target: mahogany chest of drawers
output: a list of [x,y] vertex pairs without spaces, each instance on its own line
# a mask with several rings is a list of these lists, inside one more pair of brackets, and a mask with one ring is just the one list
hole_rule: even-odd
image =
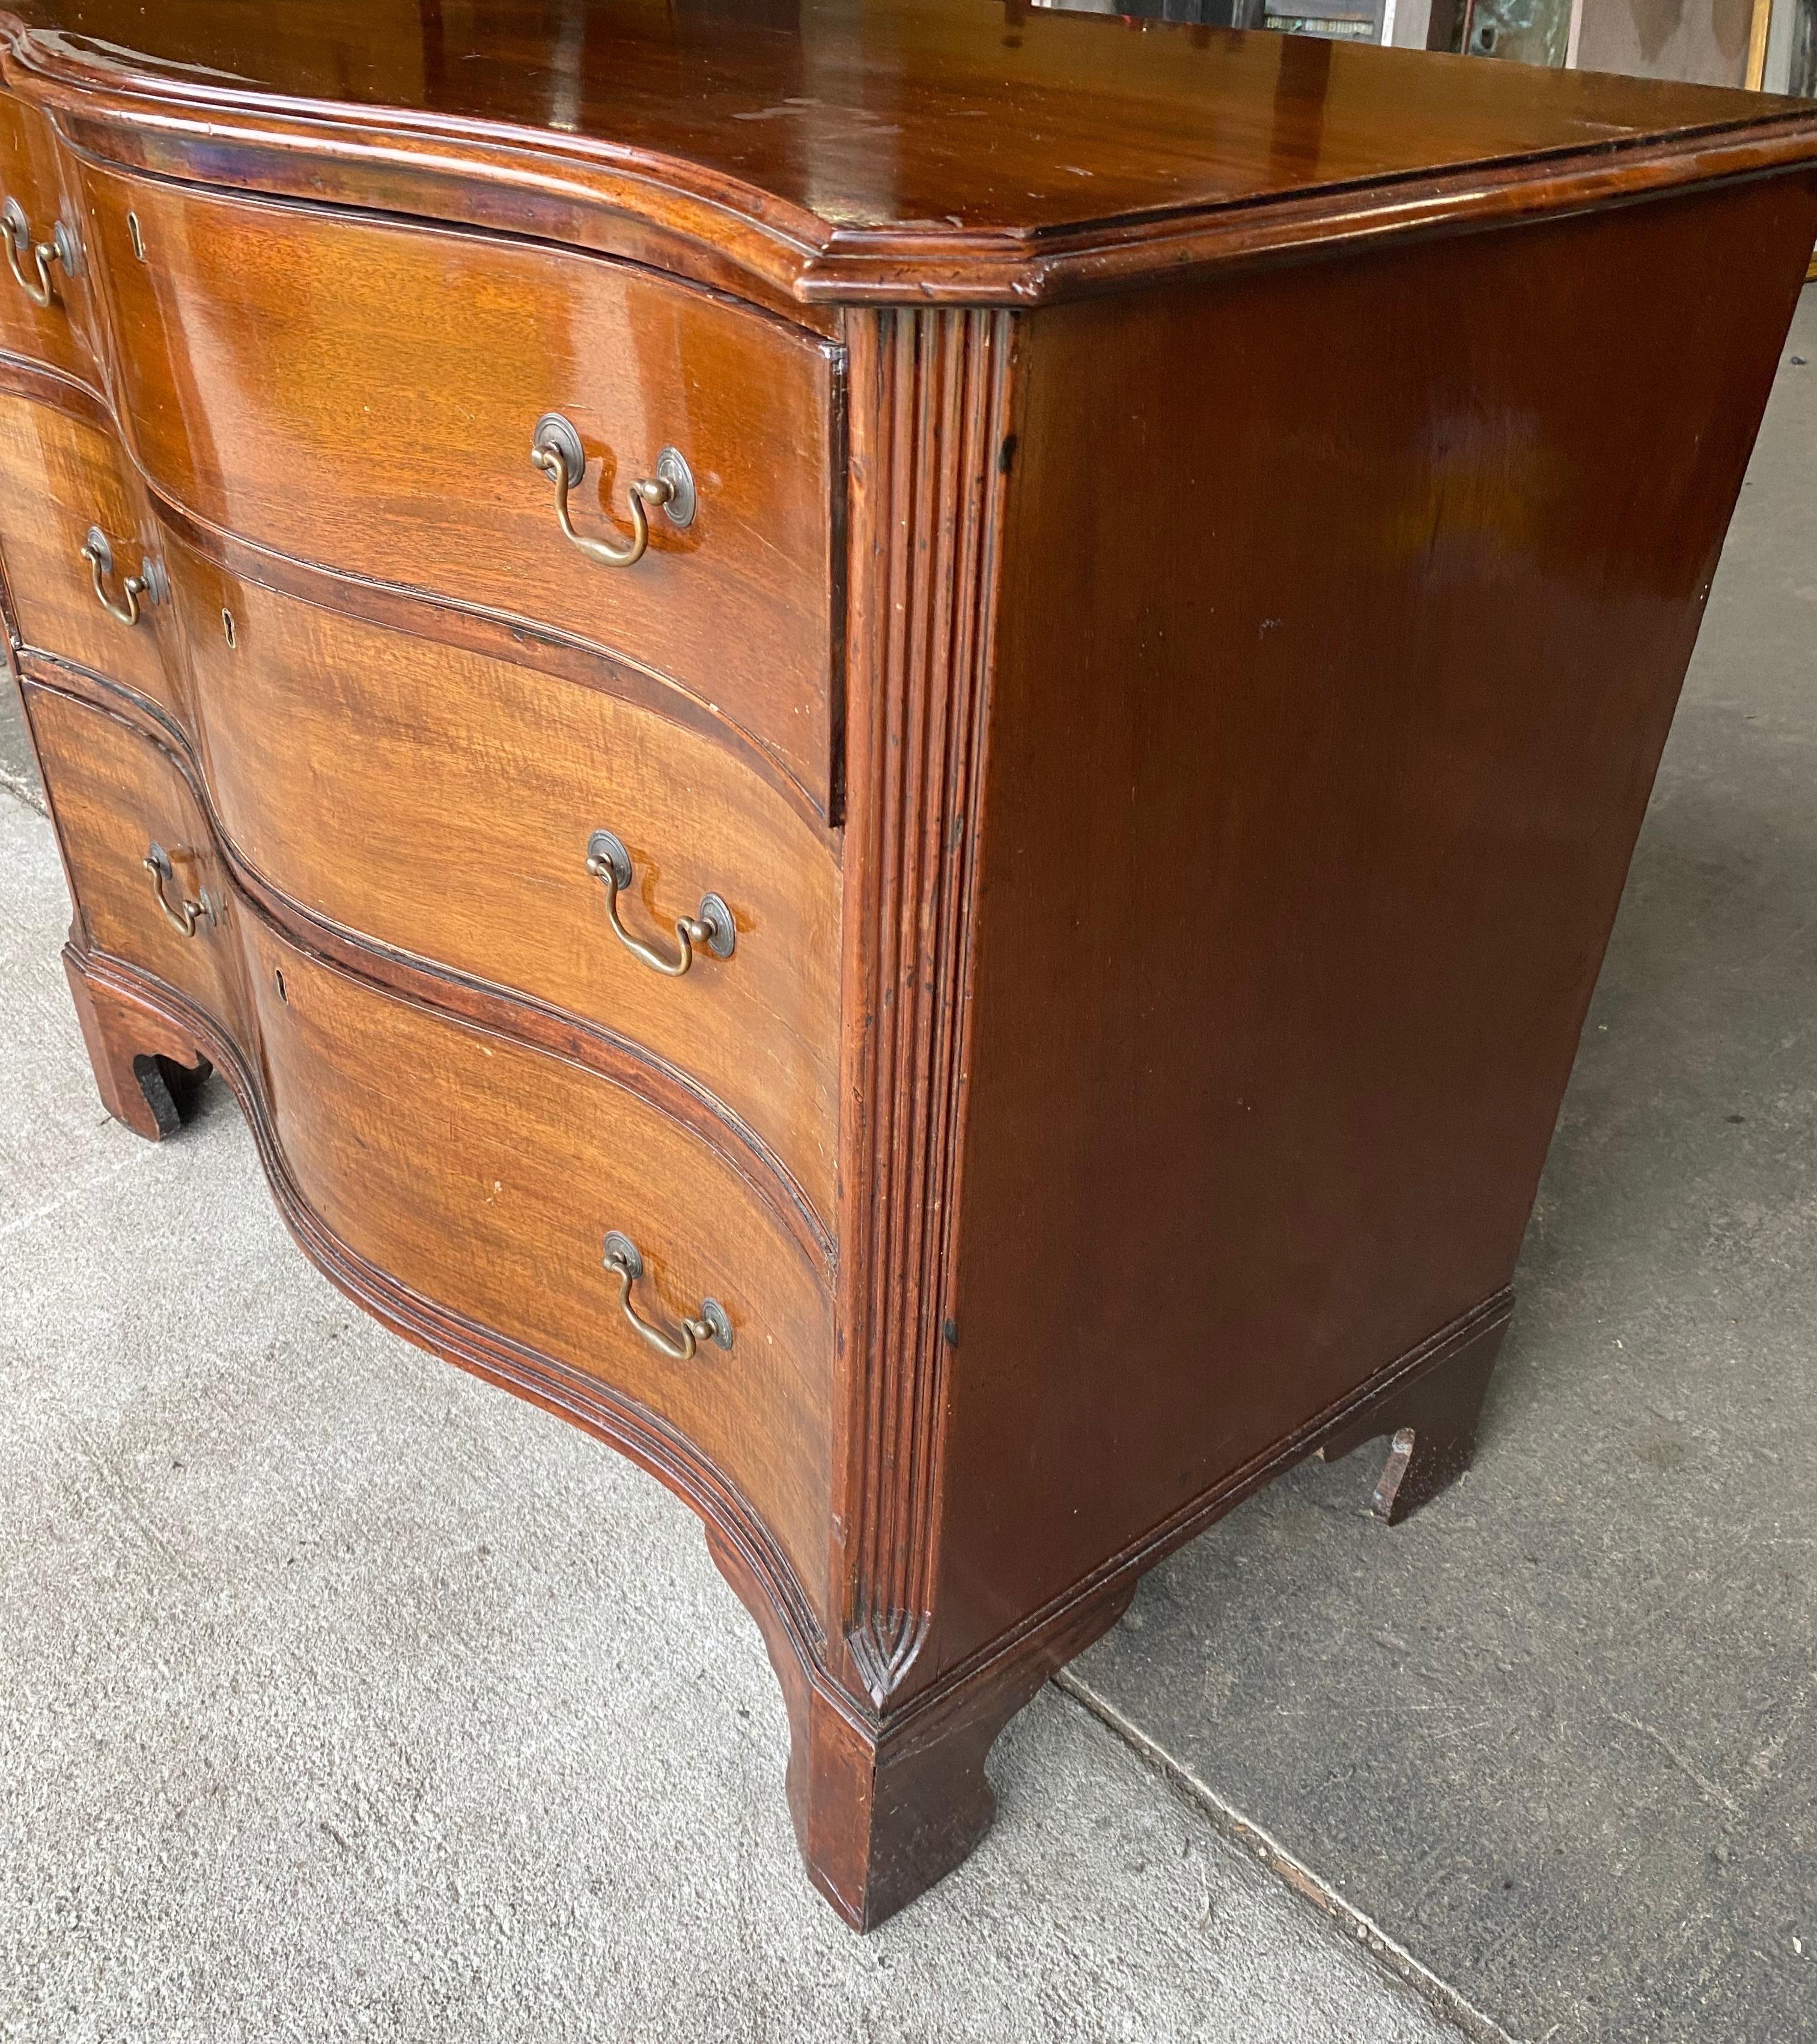
[[171,1134],[205,1066],[234,1089],[301,1246],[363,1305],[417,1341],[595,1432],[679,1493],[766,1637],[791,1719],[790,1803],[811,1877],[851,1923],[875,1923],[962,1858],[989,1822],[988,1746],[1049,1671],[1114,1620],[1142,1571],[1297,1458],[1390,1439],[1376,1508],[1398,1518],[1467,1462],[1525,1220],[1711,574],[1817,225],[1817,117],[1761,98],[948,0],[678,7],[25,0],[1,26],[0,542],[9,640],[76,905],[66,962],[103,1100],[142,1135]]

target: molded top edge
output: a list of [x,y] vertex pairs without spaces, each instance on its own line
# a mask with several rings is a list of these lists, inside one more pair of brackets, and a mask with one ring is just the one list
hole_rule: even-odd
[[710,247],[801,300],[1029,303],[1292,247],[1585,205],[1817,159],[1817,106],[1753,94],[1338,43],[1031,9],[1021,0],[18,0],[1,17],[10,81],[29,98],[162,131],[167,151],[191,138],[202,176],[233,182],[233,151],[294,155],[304,194],[306,157],[370,167],[374,206],[388,204],[384,175],[468,178],[587,202]]

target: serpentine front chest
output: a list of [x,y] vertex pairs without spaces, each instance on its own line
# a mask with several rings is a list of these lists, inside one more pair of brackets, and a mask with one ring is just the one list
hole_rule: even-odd
[[687,6],[17,0],[0,22],[0,548],[9,640],[75,901],[69,979],[105,1102],[144,1136],[171,1135],[205,1066],[232,1086],[302,1249],[359,1301],[409,1337],[593,1431],[679,1493],[766,1634],[791,1716],[790,1800],[809,1873],[851,1923],[874,1924],[962,1858],[989,1821],[985,1751],[1047,1673],[1116,1619],[1142,1571],[1298,1457],[1392,1437],[1377,1507],[1399,1517],[1467,1461],[1524,1224],[1704,597],[1817,225],[1817,115],[1765,98],[951,0],[809,0]]

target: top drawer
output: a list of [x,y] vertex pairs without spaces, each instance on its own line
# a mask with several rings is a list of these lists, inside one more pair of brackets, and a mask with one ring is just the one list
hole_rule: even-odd
[[[771,317],[620,262],[460,232],[227,197],[83,167],[87,239],[109,286],[123,423],[152,482],[206,519],[290,555],[550,626],[624,655],[673,682],[739,727],[824,816],[830,782],[836,624],[832,551],[836,350]],[[554,412],[572,422],[586,463],[569,507],[578,534],[620,548],[634,535],[628,495],[672,448],[691,471],[696,504],[685,526],[660,506],[647,513],[648,549],[632,566],[606,565],[577,548],[559,528],[553,482],[530,458],[539,419]]]
[[0,90],[0,208],[6,214],[0,251],[8,263],[0,271],[0,348],[84,378],[92,378],[86,324],[85,256],[73,209],[66,206],[55,144],[44,117]]

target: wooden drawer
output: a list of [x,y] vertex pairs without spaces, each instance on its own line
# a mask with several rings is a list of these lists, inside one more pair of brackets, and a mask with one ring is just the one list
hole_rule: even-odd
[[[770,1523],[806,1585],[824,1581],[828,1492],[831,1340],[828,1307],[816,1274],[783,1224],[713,1151],[630,1093],[556,1058],[440,1015],[300,952],[250,912],[241,921],[271,1105],[286,1162],[309,1205],[351,1249],[413,1289],[489,1328],[607,1381],[674,1424],[710,1457]],[[680,1317],[717,1301],[732,1330],[730,1350],[705,1340],[687,1362],[658,1355],[628,1324],[601,1247],[612,1230],[636,1243],[644,1263],[630,1302],[673,1338]]]
[[[75,207],[67,202],[50,129],[43,116],[6,91],[0,91],[0,206],[11,202],[25,226],[22,248],[17,233],[8,232],[17,268],[0,260],[0,348],[92,381],[94,375],[88,336],[89,307],[86,259]],[[46,264],[50,302],[40,306],[32,295],[44,287],[34,255],[39,247],[60,249],[57,257]],[[65,232],[60,248],[56,234],[60,221]],[[74,254],[74,275],[63,258]]]
[[[45,402],[0,391],[0,545],[17,627],[22,643],[121,680],[176,713],[179,706],[165,655],[164,636],[171,628],[167,605],[138,594],[136,622],[129,624],[108,612],[96,594],[93,568],[83,551],[94,528],[107,540],[112,565],[102,585],[111,604],[125,609],[125,578],[141,578],[147,559],[161,564],[158,531],[144,511],[140,490],[122,474],[123,458],[109,431]],[[161,565],[154,565],[153,581],[162,587]]]
[[[620,262],[480,236],[236,198],[84,168],[87,233],[110,290],[125,427],[152,482],[203,518],[290,555],[550,627],[653,670],[740,728],[826,813],[833,734],[836,350],[772,317]],[[685,529],[653,509],[647,552],[633,567],[605,567],[583,555],[558,529],[551,482],[530,460],[539,417],[551,412],[573,422],[586,460],[571,513],[583,536],[625,538],[631,482],[654,477],[664,448],[679,449],[694,478],[697,508]]]
[[[699,1447],[766,1517],[807,1584],[824,1578],[831,1389],[831,1311],[820,1269],[782,1215],[713,1147],[625,1089],[555,1055],[451,1018],[356,978],[295,947],[232,889],[191,790],[173,758],[120,718],[41,684],[26,683],[26,702],[87,944],[152,972],[217,1019],[259,1068],[285,1158],[308,1205],[357,1254],[417,1293],[490,1330],[597,1377],[663,1416]],[[669,1339],[709,1299],[724,1312],[732,1347],[704,1339],[686,1362],[659,1354],[629,1324],[602,1247],[614,1230],[636,1243],[644,1266],[629,1303]],[[160,909],[144,859],[154,843],[169,855],[167,900],[207,901],[186,938]]]
[[[206,822],[175,759],[116,717],[29,681],[23,692],[77,909],[90,946],[137,964],[168,982],[237,1035],[243,1014],[235,926],[242,912],[229,890]],[[156,846],[168,857],[162,897],[180,916],[186,903],[205,906],[186,937],[165,912],[144,861]]]
[[[232,577],[171,536],[167,548],[175,610],[189,645],[196,722],[216,808],[234,844],[267,881],[316,913],[392,947],[554,1005],[651,1051],[714,1097],[793,1181],[824,1224],[832,1214],[839,985],[839,870],[832,847],[791,801],[725,750],[600,690],[329,612]],[[590,840],[603,828],[623,841],[634,876],[618,911],[631,935],[678,962],[675,922],[716,895],[735,925],[730,957],[699,946],[685,975],[669,978],[634,955],[612,931],[605,887],[586,870]]]

